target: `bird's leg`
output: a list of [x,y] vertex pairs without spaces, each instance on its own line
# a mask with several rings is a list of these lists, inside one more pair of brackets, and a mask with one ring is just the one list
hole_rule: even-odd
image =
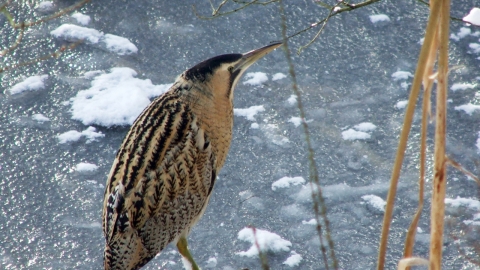
[[178,242],[177,243],[177,248],[180,254],[191,264],[192,268],[192,270],[200,270],[200,269],[194,260],[188,249],[188,245],[187,240],[185,236],[181,236]]

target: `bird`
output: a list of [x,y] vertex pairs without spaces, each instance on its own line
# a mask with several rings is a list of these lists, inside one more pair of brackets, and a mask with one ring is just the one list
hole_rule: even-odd
[[105,238],[104,261],[104,269],[108,270],[139,269],[145,265],[170,243],[174,243],[183,258],[184,264],[194,270],[200,269],[194,260],[188,248],[187,236],[206,210],[218,174],[225,162],[232,138],[234,89],[243,74],[253,63],[282,45],[282,42],[274,42],[266,46],[244,53],[223,54],[206,60],[185,71],[179,75],[169,90],[152,101],[135,120],[122,142],[114,160],[107,179],[103,203],[102,228]]

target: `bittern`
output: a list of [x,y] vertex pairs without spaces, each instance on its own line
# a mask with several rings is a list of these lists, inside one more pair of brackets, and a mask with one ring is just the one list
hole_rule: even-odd
[[180,75],[168,91],[154,100],[136,119],[123,141],[114,161],[107,180],[103,208],[103,230],[106,241],[104,256],[104,269],[139,269],[147,263],[172,242],[176,244],[179,252],[193,269],[199,269],[187,247],[187,238],[192,228],[202,216],[208,204],[217,175],[224,164],[231,143],[233,122],[233,96],[234,89],[243,73],[256,61],[283,44],[278,42],[243,54],[230,54],[220,55],[204,61],[187,70]]

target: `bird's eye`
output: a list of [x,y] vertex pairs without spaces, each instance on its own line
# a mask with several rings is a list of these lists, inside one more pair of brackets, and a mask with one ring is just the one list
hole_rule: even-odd
[[232,67],[234,66],[230,66],[228,69],[229,72],[232,73],[234,68]]

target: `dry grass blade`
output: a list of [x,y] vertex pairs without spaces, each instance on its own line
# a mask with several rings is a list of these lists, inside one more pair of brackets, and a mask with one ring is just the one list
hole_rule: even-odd
[[386,206],[381,235],[379,251],[377,262],[377,269],[380,270],[384,269],[386,251],[387,247],[389,230],[393,213],[394,202],[396,194],[398,181],[399,178],[404,156],[413,118],[416,103],[426,68],[425,64],[428,60],[430,49],[434,43],[435,37],[436,27],[438,20],[439,7],[435,4],[430,11],[430,14],[426,30],[424,42],[420,54],[415,75],[413,81],[408,104],[406,111],[396,156],[392,172]]
[[463,173],[477,182],[478,185],[480,185],[480,179],[472,173],[466,169],[460,164],[447,156],[445,158],[448,165],[450,165]]
[[443,241],[444,215],[445,206],[446,178],[445,140],[446,134],[446,116],[447,112],[446,107],[448,75],[448,54],[449,28],[450,0],[442,0],[435,3],[430,3],[440,6],[440,20],[438,25],[439,33],[439,41],[438,79],[437,89],[436,112],[435,146],[434,161],[433,195],[432,199],[431,218],[430,261],[429,269],[433,270],[437,270],[441,269]]
[[429,261],[425,259],[416,257],[412,257],[410,258],[404,258],[400,260],[398,265],[397,270],[404,270],[408,269],[412,266],[427,265],[429,264]]
[[[435,34],[432,45],[429,50],[428,59],[425,65],[426,72],[424,73],[423,80],[424,91],[422,107],[421,143],[420,148],[420,162],[419,185],[419,191],[418,195],[419,199],[417,211],[416,212],[409,227],[406,238],[404,248],[404,258],[412,257],[413,253],[414,243],[417,227],[423,208],[424,200],[424,194],[426,154],[428,120],[431,114],[431,91],[434,80],[431,75],[433,71],[434,66],[438,49],[438,30]],[[408,266],[406,269],[410,269]]]

